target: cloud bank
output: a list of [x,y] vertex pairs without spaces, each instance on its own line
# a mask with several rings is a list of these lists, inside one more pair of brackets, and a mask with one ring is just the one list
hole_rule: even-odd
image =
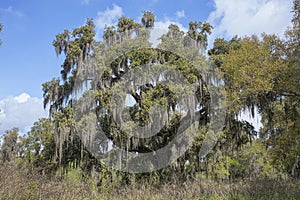
[[123,15],[123,9],[119,6],[115,4],[113,4],[113,8],[108,8],[104,11],[99,11],[97,14],[96,21],[95,19],[96,32],[96,36],[99,40],[102,36],[102,33],[104,29],[106,26],[110,26],[116,24],[117,20]]
[[292,15],[291,11],[292,5],[292,0],[224,0],[214,0],[215,10],[211,12],[207,20],[214,25],[213,36],[216,37],[222,37],[229,38],[235,35],[243,36],[250,35],[254,34],[259,35],[264,32],[270,34],[276,34],[282,37],[286,29],[290,22]]
[[33,124],[39,118],[43,117],[47,117],[47,111],[43,109],[43,100],[36,97],[32,97],[26,93],[23,93],[17,96],[10,96],[0,100],[0,135],[4,133],[5,131],[15,127],[19,128],[22,133],[26,132]]

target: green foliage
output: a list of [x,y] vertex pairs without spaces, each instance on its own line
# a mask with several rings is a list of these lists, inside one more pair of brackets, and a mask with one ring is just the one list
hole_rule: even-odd
[[78,184],[82,181],[82,172],[81,170],[77,168],[78,169],[74,168],[70,168],[68,171],[68,172],[65,179],[67,181],[69,181],[73,183]]
[[33,126],[26,136],[22,138],[24,149],[23,155],[25,159],[26,164],[31,167],[31,166],[40,169],[43,173],[50,174],[54,172],[56,166],[54,157],[55,149],[55,144],[53,132],[53,125],[50,119],[42,118],[38,120],[40,121],[35,122]]
[[[215,40],[212,49],[208,51],[209,59],[204,56],[207,45],[207,38],[213,27],[207,22],[189,22],[189,29],[186,33],[174,24],[170,25],[167,32],[161,36],[159,45],[154,49],[148,40],[155,21],[155,15],[149,11],[144,12],[140,23],[124,16],[119,19],[116,26],[105,27],[102,41],[95,41],[94,22],[88,18],[86,24],[71,31],[67,30],[57,35],[53,43],[57,54],[65,57],[61,67],[61,76],[43,84],[44,108],[49,106],[50,118],[39,119],[24,137],[18,137],[18,128],[7,131],[3,138],[1,149],[1,164],[16,163],[38,173],[52,177],[58,176],[64,179],[63,184],[72,183],[77,186],[87,182],[93,197],[99,194],[109,196],[119,195],[127,185],[138,187],[141,191],[152,195],[152,191],[143,189],[142,187],[157,188],[161,186],[168,187],[169,197],[187,198],[203,198],[196,195],[188,197],[187,192],[193,187],[206,198],[225,199],[281,198],[281,194],[264,190],[264,184],[257,180],[300,178],[300,120],[299,98],[300,94],[299,35],[299,0],[294,0],[294,9],[293,26],[287,30],[285,40],[272,35],[253,36],[241,38],[237,36],[228,41],[221,38]],[[190,149],[173,164],[155,172],[133,175],[108,168],[104,163],[105,159],[116,160],[113,156],[107,158],[105,154],[110,146],[137,153],[146,153],[155,151],[167,145],[175,138],[180,126],[184,125],[189,116],[198,116],[200,125],[194,130],[186,130],[193,139]],[[211,103],[218,98],[223,88],[225,89],[227,111],[224,124],[218,133],[213,134],[209,127],[209,120],[214,117],[210,107]],[[154,120],[163,121],[166,117],[166,123],[156,135],[146,138],[138,138],[128,133],[150,125]],[[255,117],[255,108],[259,111],[263,125],[258,133],[247,120],[240,120],[239,114],[249,112],[251,118]],[[217,141],[214,147],[205,157],[199,154],[207,134],[214,135],[209,139]],[[38,194],[40,190],[38,181],[31,181],[24,198],[41,198]],[[217,192],[218,187],[228,181],[235,187],[228,193]],[[187,187],[181,193],[169,188],[172,184]],[[134,100],[132,105],[125,105],[124,100],[129,96]],[[209,179],[214,179],[222,183],[218,185],[209,185]],[[281,185],[271,180],[272,187],[282,190]],[[200,188],[194,185],[184,186],[191,180]],[[134,158],[128,157],[128,163],[135,163]],[[245,181],[245,185],[241,186],[238,181]],[[164,109],[166,113],[160,113],[159,109]],[[183,84],[173,80],[183,80]],[[154,194],[159,198],[164,198],[159,194]],[[287,196],[286,190],[281,192]]]
[[205,22],[204,23],[200,22],[192,22],[192,20],[189,24],[189,28],[188,35],[190,38],[198,43],[197,45],[200,45],[200,47],[205,49],[207,46],[207,36],[212,33],[211,32],[213,27],[209,23]]
[[141,20],[142,23],[145,28],[150,28],[154,27],[155,18],[154,14],[150,11],[144,11],[143,14],[143,16]]
[[[226,91],[226,98],[228,110],[228,115],[226,125],[226,136],[223,140],[234,139],[230,145],[223,142],[223,148],[231,149],[232,146],[253,141],[252,137],[246,140],[242,140],[244,136],[249,136],[240,133],[254,133],[253,128],[245,123],[241,123],[236,119],[239,113],[248,110],[253,118],[255,116],[254,109],[257,107],[262,118],[263,127],[259,134],[260,138],[259,143],[265,145],[259,147],[256,140],[254,146],[250,148],[258,152],[249,154],[242,150],[245,157],[245,161],[242,166],[250,162],[254,162],[252,168],[257,169],[255,177],[260,176],[273,177],[277,176],[282,177],[287,173],[294,177],[299,177],[299,137],[298,139],[299,131],[299,99],[300,95],[299,84],[300,77],[299,52],[299,2],[294,0],[294,8],[293,27],[287,30],[285,40],[280,40],[277,36],[263,34],[260,40],[256,36],[240,38],[235,37],[228,41],[221,39],[216,39],[214,43],[214,47],[208,51],[219,75],[224,82]],[[256,155],[260,151],[260,156],[252,157],[249,155]],[[234,156],[233,152],[229,153],[227,155]]]
[[[280,172],[286,172],[290,173],[294,177],[299,177],[299,155],[300,151],[299,144],[300,139],[299,137],[300,129],[299,125],[300,113],[299,103],[293,98],[288,97],[283,100],[281,104],[278,100],[275,105],[273,111],[271,122],[266,119],[263,121],[265,125],[261,132],[262,137],[266,146],[270,148],[271,158],[273,165],[282,170]],[[272,128],[270,130],[269,124],[272,124]]]
[[[263,41],[259,41],[257,37],[254,36],[250,38],[246,37],[239,41],[239,46],[238,48],[230,46],[228,52],[222,46],[218,46],[221,42],[217,41],[215,49],[211,50],[211,53],[215,53],[217,63],[221,63],[221,69],[227,86],[226,90],[228,91],[226,95],[230,108],[238,110],[244,107],[251,107],[253,104],[259,106],[264,103],[261,96],[266,96],[266,95],[277,91],[277,85],[280,85],[281,77],[279,76],[287,67],[285,61],[280,56],[282,55],[276,49],[271,52],[272,47],[269,43],[279,43],[279,39],[274,36],[263,35]],[[225,51],[226,54],[219,53]]]
[[271,164],[270,154],[269,150],[264,147],[259,141],[255,141],[251,146],[246,147],[240,152],[239,157],[240,162],[243,170],[241,174],[248,177],[253,179],[254,177],[267,178],[279,178],[275,176],[278,174],[276,170]]
[[13,128],[10,130],[6,130],[4,136],[3,134],[3,139],[2,144],[0,147],[0,158],[2,163],[11,162],[15,161],[15,159],[22,156],[23,150],[23,146],[22,141],[19,141],[20,138],[18,134],[19,130],[18,128]]

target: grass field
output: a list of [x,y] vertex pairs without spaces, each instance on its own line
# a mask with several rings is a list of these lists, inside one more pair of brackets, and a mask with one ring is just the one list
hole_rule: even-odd
[[253,180],[241,181],[233,183],[223,182],[216,182],[208,179],[198,180],[190,180],[183,183],[178,183],[175,181],[155,186],[147,182],[141,183],[133,182],[129,185],[122,184],[104,183],[100,186],[93,182],[93,180],[79,181],[75,178],[71,176],[62,180],[55,178],[51,178],[35,173],[12,166],[0,166],[0,198],[3,199],[129,199],[153,200],[160,199],[236,199],[296,199],[300,199],[300,181],[286,180],[287,181],[271,180]]

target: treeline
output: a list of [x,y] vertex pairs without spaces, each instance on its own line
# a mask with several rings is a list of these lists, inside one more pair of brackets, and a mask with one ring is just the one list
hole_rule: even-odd
[[[4,134],[1,148],[0,165],[16,164],[49,177],[59,177],[63,179],[71,176],[80,181],[94,180],[97,187],[113,183],[119,185],[147,181],[157,185],[174,181],[184,182],[194,180],[210,179],[235,182],[243,180],[266,179],[282,180],[299,179],[300,175],[300,7],[300,0],[294,0],[292,27],[288,27],[283,40],[275,35],[267,35],[243,37],[235,36],[230,41],[220,38],[215,40],[212,49],[208,50],[208,57],[204,56],[207,46],[207,38],[213,28],[209,23],[190,22],[188,31],[184,32],[175,24],[170,25],[167,33],[161,36],[159,45],[154,49],[148,40],[155,21],[155,16],[150,12],[145,12],[140,24],[129,18],[121,17],[116,27],[106,27],[103,36],[103,41],[94,41],[95,32],[93,21],[88,19],[85,25],[71,31],[67,30],[57,36],[53,43],[58,56],[64,56],[65,59],[61,67],[61,78],[55,78],[43,84],[44,100],[45,108],[49,108],[50,118],[39,119],[25,136],[18,136],[18,129],[9,130]],[[111,148],[118,148],[137,155],[156,151],[171,143],[182,130],[187,134],[186,138],[174,143],[175,148],[189,145],[188,150],[171,164],[160,169],[148,173],[157,166],[146,160],[146,172],[133,174],[126,172],[127,168],[138,161],[133,157],[122,155],[117,159],[115,154],[107,155]],[[222,126],[214,136],[214,146],[205,154],[201,154],[201,148],[206,141],[206,135],[211,132],[210,123],[220,115],[221,106],[226,109]],[[141,138],[128,133],[136,128],[151,126],[154,116],[157,121],[167,121],[154,136]],[[261,117],[262,126],[258,132],[248,121],[239,119],[239,114],[246,112],[254,119],[258,113]],[[176,74],[167,72],[166,66],[182,74],[187,86],[175,82]],[[196,129],[191,130],[183,128],[192,121],[198,122]],[[131,95],[132,105],[117,101]],[[165,112],[154,112],[151,107],[159,108],[160,105]],[[117,170],[118,166],[106,164],[119,162],[121,171]],[[170,155],[179,154],[170,149]],[[227,97],[219,103],[221,95]],[[191,144],[187,144],[190,138],[192,138]],[[193,91],[189,85],[195,86]]]

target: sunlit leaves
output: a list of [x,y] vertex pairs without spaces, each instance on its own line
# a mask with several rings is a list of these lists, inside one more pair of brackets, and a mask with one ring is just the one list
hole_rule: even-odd
[[[274,36],[264,35],[261,42],[256,36],[246,37],[240,40],[238,48],[225,43],[227,42],[221,40],[215,41],[216,46],[211,53],[216,53],[215,57],[223,72],[228,93],[227,94],[228,102],[234,106],[242,107],[245,106],[250,106],[247,102],[249,98],[256,99],[260,94],[267,94],[271,92],[276,92],[282,78],[281,73],[287,68],[286,63],[282,57],[282,53],[277,49],[273,47],[279,43],[279,40]],[[259,102],[255,100],[250,104],[259,104]]]

